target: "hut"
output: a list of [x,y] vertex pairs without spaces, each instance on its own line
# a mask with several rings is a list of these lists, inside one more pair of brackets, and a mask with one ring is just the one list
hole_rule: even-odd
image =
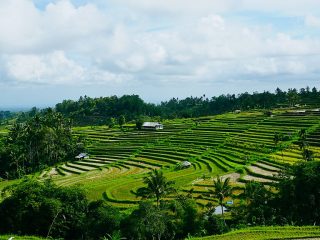
[[90,156],[86,153],[80,153],[80,154],[75,157],[75,158],[79,160],[84,159],[90,158],[88,157]]
[[157,122],[144,122],[142,125],[141,129],[146,130],[158,130],[163,129],[163,125],[161,123]]
[[[215,215],[221,215],[222,213],[222,211],[221,206],[217,206],[213,209],[215,209],[214,212]],[[223,206],[223,212],[227,212],[229,210],[227,208]]]
[[181,164],[181,168],[187,168],[191,166],[191,163],[188,161],[183,161]]

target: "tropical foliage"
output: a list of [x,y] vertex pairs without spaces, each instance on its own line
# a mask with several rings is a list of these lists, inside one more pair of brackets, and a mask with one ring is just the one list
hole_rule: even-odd
[[213,180],[213,184],[214,190],[211,190],[210,188],[209,192],[213,195],[214,198],[218,199],[218,202],[221,207],[221,210],[222,216],[224,219],[224,202],[225,198],[229,197],[232,193],[232,188],[230,184],[230,178],[227,178],[223,180],[221,177],[216,178],[218,179]]
[[[227,113],[223,115],[184,119],[164,120],[165,131],[137,131],[144,121],[158,121],[162,118],[197,116],[238,109],[248,109],[271,105],[292,106],[309,99],[310,107],[318,95],[317,90],[306,89],[302,91],[291,89],[286,93],[278,89],[275,94],[268,93],[264,94],[279,100],[271,101],[264,105],[256,99],[261,94],[238,95],[231,104],[220,99],[219,106],[204,97],[185,100],[177,99],[157,105],[146,105],[137,95],[100,99],[100,113],[96,112],[96,99],[86,97],[81,99],[82,105],[72,101],[57,110],[48,109],[39,111],[35,108],[19,117],[16,121],[10,120],[11,127],[10,131],[2,127],[0,142],[0,178],[19,178],[27,174],[40,171],[37,180],[0,181],[0,188],[2,192],[0,206],[0,234],[27,234],[51,238],[79,239],[183,239],[192,236],[203,236],[211,234],[221,234],[231,230],[250,226],[283,225],[320,225],[319,164],[319,111],[315,106],[305,110],[285,109]],[[82,135],[88,136],[90,159],[74,160],[74,156],[83,150]],[[77,124],[94,123],[108,126],[92,126],[70,128],[73,120]],[[184,161],[191,161],[191,167],[184,169],[174,167]],[[105,112],[110,103],[103,104],[104,100],[113,102],[114,106]],[[223,209],[221,217],[215,211],[219,206]],[[69,104],[75,104],[75,109],[64,108]],[[76,187],[61,187],[82,184],[83,189]],[[231,197],[235,205],[225,204]],[[46,179],[54,179],[59,187]],[[257,105],[249,103],[253,98]],[[131,110],[125,110],[126,103]],[[18,182],[22,183],[9,187]],[[223,205],[228,211],[224,212]]]
[[[26,180],[19,184],[6,188],[2,193],[4,199],[0,204],[0,234],[12,233],[17,234],[69,239],[94,239],[116,237],[120,240],[122,236],[128,239],[183,239],[188,236],[202,236],[210,234],[221,234],[233,228],[241,228],[245,226],[286,225],[319,225],[320,208],[319,181],[320,162],[303,162],[285,171],[282,178],[271,188],[255,182],[248,182],[243,192],[237,198],[241,203],[232,208],[232,215],[224,220],[215,214],[212,208],[199,209],[194,200],[187,195],[179,194],[175,195],[158,205],[151,201],[141,202],[138,207],[131,211],[122,212],[100,200],[89,203],[83,190],[77,187],[62,188],[57,186],[50,181],[41,182],[33,180]],[[219,179],[215,181],[218,204],[229,193],[228,180]],[[153,172],[152,177],[162,179],[161,174]],[[154,199],[154,195],[152,194],[147,198]],[[241,233],[250,232],[250,230],[245,230]]]
[[166,196],[171,193],[175,193],[175,189],[173,186],[174,182],[172,181],[168,181],[164,176],[162,171],[157,171],[159,170],[155,169],[153,171],[149,173],[149,177],[145,177],[144,179],[144,183],[148,186],[141,188],[138,189],[137,194],[138,196],[142,196],[144,198],[151,198],[155,197],[156,199],[157,206],[159,206],[161,198],[165,197]]
[[73,138],[72,133],[70,120],[65,119],[61,114],[49,109],[42,115],[36,115],[24,123],[15,123],[4,140],[2,140],[2,147],[0,151],[0,177],[5,178],[19,178],[26,174],[41,170],[45,168],[66,160],[73,159],[75,154],[82,150],[83,146],[80,142]]
[[236,110],[262,109],[268,109],[280,106],[293,106],[297,104],[306,102],[314,104],[320,101],[320,92],[315,88],[306,87],[301,89],[290,89],[287,91],[282,91],[278,87],[274,93],[267,92],[250,94],[246,92],[238,95],[232,94],[222,95],[215,97],[209,98],[204,95],[200,97],[188,97],[184,99],[173,98],[168,101],[164,101],[159,104],[154,104],[146,103],[137,95],[125,95],[121,97],[113,96],[108,97],[92,98],[86,96],[80,97],[78,101],[66,100],[56,105],[56,111],[61,113],[65,116],[71,118],[77,124],[89,124],[104,125],[111,121],[111,117],[121,122],[120,117],[124,116],[127,121],[135,120],[142,116],[146,116],[165,119],[187,117],[196,117],[222,113]]

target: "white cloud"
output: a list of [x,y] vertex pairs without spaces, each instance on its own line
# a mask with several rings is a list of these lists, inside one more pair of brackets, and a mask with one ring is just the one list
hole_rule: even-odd
[[110,83],[111,82],[119,83],[130,78],[130,76],[125,74],[114,74],[110,72],[96,69],[95,68],[89,69],[78,64],[74,61],[66,57],[65,53],[62,51],[56,51],[50,54],[40,55],[14,55],[10,56],[5,59],[6,63],[7,75],[19,83],[37,84],[62,85],[86,85]]
[[163,14],[164,12],[173,14],[180,13],[189,13],[189,16],[194,16],[195,13],[197,15],[202,14],[208,14],[211,12],[222,12],[226,11],[231,8],[235,8],[235,7],[239,6],[239,1],[229,0],[225,1],[217,0],[204,0],[196,1],[174,0],[167,1],[149,0],[137,0],[133,1],[121,0],[109,0],[114,3],[112,4],[126,6],[128,9],[132,9],[140,11],[147,12],[147,14],[152,14],[159,13]]
[[40,11],[30,0],[1,0],[0,5],[0,49],[2,53],[26,53],[41,52],[60,49],[67,49],[79,43],[83,44],[94,35],[99,34],[108,28],[108,18],[98,10],[96,6],[89,4],[77,8],[68,1],[60,1],[48,4],[44,11]]
[[83,80],[84,70],[83,68],[67,58],[63,52],[59,51],[50,54],[41,56],[37,55],[12,55],[6,59],[7,65],[7,74],[19,82],[47,84],[75,84],[79,81]]
[[[317,0],[291,0],[289,1],[285,0],[281,1],[277,0],[264,0],[260,1],[254,0],[242,0],[241,7],[241,9],[266,12],[276,12],[281,13],[285,15],[298,15],[303,16],[308,13],[313,12],[318,10],[320,6],[320,2]],[[232,1],[237,1],[235,0],[229,0]]]
[[225,23],[224,19],[220,16],[219,15],[215,15],[211,14],[212,15],[209,15],[200,19],[200,27],[203,26],[207,27],[204,29],[202,30],[207,30],[206,28],[209,28],[218,30],[223,31],[225,28]]
[[267,45],[266,46],[269,54],[272,54],[276,56],[289,55],[302,55],[300,56],[307,55],[320,54],[320,43],[319,39],[315,40],[307,38],[301,39],[295,39],[289,35],[283,33],[279,33],[276,37],[272,38],[270,38],[266,41]]
[[315,27],[319,28],[320,26],[320,18],[314,16],[310,14],[308,14],[305,18],[305,22],[306,26],[311,27]]
[[68,1],[58,1],[56,4],[50,3],[46,8],[43,14],[43,25],[47,27],[55,33],[57,33],[62,37],[76,38],[87,37],[91,34],[99,33],[104,30],[108,28],[108,20],[97,8],[97,7],[91,4],[86,4],[85,6],[81,6],[77,8]]
[[130,72],[132,71],[133,72],[141,71],[145,67],[146,63],[145,64],[145,59],[142,55],[138,55],[137,53],[137,55],[133,55],[128,57],[127,59],[119,60],[117,63],[121,68]]
[[[160,84],[164,89],[168,83],[203,84],[214,84],[218,82],[243,80],[242,76],[257,77],[273,77],[277,75],[298,76],[307,76],[319,72],[320,68],[317,63],[320,59],[320,38],[315,34],[307,34],[311,27],[319,27],[319,15],[314,9],[320,5],[319,1],[306,0],[308,4],[299,0],[286,1],[226,0],[206,0],[192,1],[174,0],[170,1],[144,0],[128,1],[124,0],[92,1],[75,6],[71,0],[56,0],[39,10],[30,0],[0,0],[0,55],[2,76],[10,76],[7,80],[19,84],[68,85],[87,86],[121,84],[122,86],[139,83],[146,85]],[[288,30],[277,28],[276,23],[259,21],[259,14],[263,11],[269,13],[277,13],[280,17],[292,16],[304,21],[305,25]],[[253,11],[257,19],[254,23],[239,17],[234,12]],[[99,6],[93,3],[99,1]]]
[[40,13],[35,9],[33,5],[30,1],[11,0],[0,1],[0,49],[2,53],[13,51],[16,49],[20,50],[32,45],[36,45],[38,41],[39,37],[41,37],[42,32],[37,26],[40,21]]
[[254,59],[245,64],[244,67],[246,69],[246,73],[254,76],[255,75],[266,76],[270,75],[287,74],[303,74],[307,72],[307,67],[304,63],[299,60],[290,58],[289,59],[263,58],[257,58],[259,59]]
[[121,0],[110,0],[113,4],[117,6],[121,5],[126,7],[127,9],[131,9],[140,13],[153,15],[156,14],[163,14],[165,13],[173,15],[177,14],[182,15],[185,17],[201,16],[213,13],[222,14],[232,12],[238,12],[244,10],[266,12],[279,12],[290,15],[298,15],[303,16],[308,13],[318,11],[320,4],[319,0],[289,0],[291,1],[285,0],[280,1],[278,0],[234,0],[200,0],[196,1],[188,0],[172,0],[168,1],[150,0],[137,0],[133,1]]

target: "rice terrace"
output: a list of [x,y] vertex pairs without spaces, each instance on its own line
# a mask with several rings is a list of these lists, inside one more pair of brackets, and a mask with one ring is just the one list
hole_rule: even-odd
[[[179,214],[177,206],[171,204],[178,201],[182,208],[196,203],[191,209],[198,209],[197,217],[193,216],[194,226],[196,230],[210,219],[216,223],[204,227],[208,233],[225,233],[228,225],[233,227],[238,216],[246,216],[249,225],[259,226],[258,222],[265,224],[277,217],[268,216],[270,211],[268,201],[276,203],[283,200],[277,200],[277,192],[285,191],[287,182],[295,181],[291,175],[304,178],[300,171],[310,171],[311,176],[318,177],[317,169],[307,167],[318,163],[320,159],[320,110],[317,102],[311,99],[308,104],[280,105],[275,108],[234,110],[206,116],[169,118],[164,119],[145,117],[126,121],[123,115],[118,116],[118,122],[111,118],[101,125],[103,117],[96,115],[94,119],[90,114],[79,119],[74,113],[66,113],[62,104],[83,104],[82,102],[98,101],[102,99],[80,98],[78,102],[64,102],[56,105],[56,109],[32,110],[25,113],[14,114],[5,121],[1,131],[4,147],[3,157],[10,159],[10,154],[5,156],[7,148],[17,152],[26,151],[25,157],[9,165],[7,176],[13,179],[0,181],[0,188],[3,193],[3,203],[10,199],[13,192],[26,191],[34,185],[41,188],[52,187],[64,191],[62,187],[79,187],[91,204],[102,204],[128,215],[129,220],[139,209],[152,208],[156,211],[173,211],[173,214]],[[320,236],[319,227],[310,228],[306,226],[305,231],[297,231],[295,226],[285,228],[278,226],[278,228],[262,228],[234,231],[225,235],[226,239],[238,238],[244,234],[246,239],[262,239],[265,234],[270,237],[278,235],[277,231],[281,232],[283,237],[301,237]],[[158,178],[162,180],[147,194],[140,194],[146,190],[145,185]],[[71,128],[70,121],[65,119],[57,111],[72,115],[76,124]],[[56,220],[63,208],[58,208],[49,228],[48,237],[51,232]],[[135,100],[139,97],[133,95],[116,98],[120,105],[122,101]],[[187,101],[202,102],[205,106],[207,100],[191,98]],[[263,213],[254,211],[262,204],[266,205]],[[243,215],[241,208],[247,205],[248,215]],[[72,237],[65,236],[66,239],[79,238],[74,236],[76,230],[71,230]],[[167,186],[157,194],[158,184]],[[219,181],[222,185],[221,196],[217,192]],[[171,183],[176,186],[173,194],[169,192]],[[147,201],[157,198],[156,206]],[[284,221],[284,225],[288,225],[286,217],[277,221]],[[43,236],[47,227],[36,235]],[[19,150],[23,144],[27,144],[25,150]],[[71,155],[64,153],[64,149],[71,151]],[[222,224],[213,231],[215,224]],[[33,138],[34,134],[38,135],[40,140]],[[30,174],[20,176],[21,171]],[[114,99],[106,97],[104,102]],[[88,121],[100,123],[90,125]],[[25,118],[29,119],[24,123],[20,123]],[[34,196],[41,193],[37,189]],[[58,161],[55,165],[49,162]],[[133,109],[135,105],[128,106]],[[59,159],[64,156],[64,161]],[[29,178],[31,182],[25,180]]]
[[[270,116],[266,116],[260,111],[242,112],[237,114],[229,113],[211,117],[205,117],[186,119],[168,120],[164,122],[164,129],[157,131],[136,131],[132,125],[124,126],[125,130],[94,126],[90,127],[78,127],[74,129],[75,134],[85,136],[90,143],[88,150],[90,158],[77,161],[71,161],[41,173],[41,178],[51,177],[60,185],[66,186],[79,183],[84,185],[91,199],[98,199],[102,197],[113,205],[123,208],[131,207],[138,203],[135,192],[143,184],[141,179],[152,169],[163,169],[168,179],[175,180],[181,190],[186,193],[191,192],[199,205],[206,205],[210,200],[206,195],[208,188],[212,187],[212,178],[217,176],[230,177],[233,184],[241,189],[245,182],[253,180],[268,184],[276,180],[277,173],[288,164],[293,164],[303,159],[300,149],[296,142],[300,129],[307,129],[309,146],[315,153],[314,158],[320,161],[320,111],[316,110],[296,111],[279,111]],[[276,132],[288,136],[288,140],[280,143],[282,147],[275,147],[274,136]],[[184,161],[188,161],[192,164],[190,168],[177,170],[178,164]]]
[[320,0],[223,0],[164,0],[0,0],[0,240],[31,239],[104,240],[231,240],[320,239],[320,11]]

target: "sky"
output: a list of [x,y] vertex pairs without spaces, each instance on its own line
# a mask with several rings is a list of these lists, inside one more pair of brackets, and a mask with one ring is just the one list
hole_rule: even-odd
[[157,103],[175,97],[201,96],[205,94],[208,98],[222,94],[238,94],[244,92],[274,91],[277,87],[284,89],[310,86],[320,88],[320,0],[314,0],[139,0],[0,0],[0,108],[53,106],[64,99],[76,99],[85,95],[94,97],[129,94],[138,94],[147,102]]

